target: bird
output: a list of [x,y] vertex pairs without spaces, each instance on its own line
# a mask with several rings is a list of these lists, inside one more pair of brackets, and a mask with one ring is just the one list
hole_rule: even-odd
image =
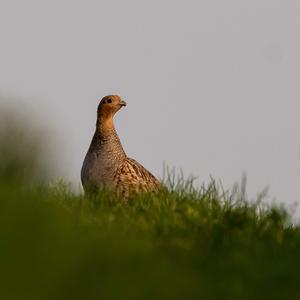
[[85,192],[92,191],[98,191],[104,188],[111,190],[120,194],[123,198],[127,198],[131,195],[143,192],[155,192],[160,190],[161,184],[159,180],[139,163],[135,160],[127,156],[124,150],[114,125],[113,119],[116,113],[123,107],[128,105],[119,95],[109,95],[102,98],[97,109],[97,114],[96,129],[85,157],[83,163],[81,171],[81,181]]

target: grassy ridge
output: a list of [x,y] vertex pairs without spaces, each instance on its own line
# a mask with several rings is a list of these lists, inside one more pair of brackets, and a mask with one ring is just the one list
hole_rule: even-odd
[[155,299],[159,298],[172,299],[255,299],[298,299],[300,291],[298,284],[300,277],[300,270],[297,262],[300,258],[300,227],[287,226],[287,214],[275,208],[266,208],[259,212],[257,205],[249,205],[241,199],[236,203],[227,195],[220,195],[213,185],[199,193],[186,193],[169,192],[154,196],[144,194],[125,203],[104,191],[97,196],[87,197],[73,195],[63,188],[47,188],[17,189],[6,184],[0,188],[0,294],[1,299]]
[[289,225],[289,217],[282,209],[246,202],[244,188],[236,194],[225,193],[213,184],[198,191],[193,190],[191,183],[181,180],[178,186],[173,185],[174,179],[171,175],[168,179],[171,192],[165,192],[158,195],[141,195],[124,202],[105,191],[93,196],[74,195],[63,184],[50,187],[41,186],[41,181],[47,182],[48,170],[45,164],[48,160],[42,154],[41,144],[46,148],[45,139],[34,138],[26,124],[9,123],[9,117],[6,126],[0,127],[0,299],[44,300],[89,299],[238,299],[300,299],[299,281],[300,277],[300,227]]

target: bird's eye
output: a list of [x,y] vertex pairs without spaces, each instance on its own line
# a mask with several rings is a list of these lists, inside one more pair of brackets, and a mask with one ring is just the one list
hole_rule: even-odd
[[108,98],[107,103],[112,103],[112,101],[113,100],[109,99]]

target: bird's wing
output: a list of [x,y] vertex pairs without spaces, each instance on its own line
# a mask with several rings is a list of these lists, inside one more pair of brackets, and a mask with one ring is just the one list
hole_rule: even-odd
[[150,192],[159,190],[161,186],[160,182],[147,170],[143,166],[133,159],[127,157],[118,169],[114,178],[114,183],[118,191],[120,191],[125,197],[132,193],[141,192]]

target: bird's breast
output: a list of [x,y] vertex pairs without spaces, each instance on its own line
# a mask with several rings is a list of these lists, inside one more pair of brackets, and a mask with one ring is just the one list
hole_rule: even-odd
[[120,163],[117,156],[114,152],[110,151],[106,151],[102,153],[97,153],[89,151],[86,156],[83,165],[81,174],[82,182],[83,186],[87,185],[91,185],[94,187],[98,188],[102,186],[108,186],[108,187],[113,185],[113,181],[114,175]]

